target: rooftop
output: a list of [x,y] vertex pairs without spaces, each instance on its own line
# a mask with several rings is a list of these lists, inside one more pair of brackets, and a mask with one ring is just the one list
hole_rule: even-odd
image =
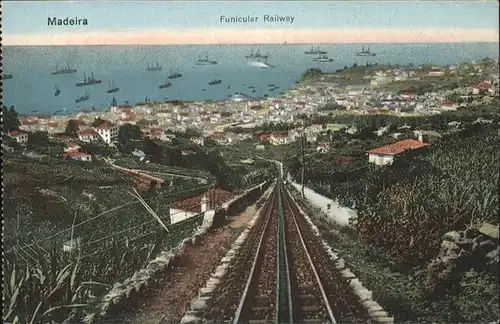
[[372,149],[367,152],[370,154],[395,155],[399,154],[407,150],[415,149],[423,147],[430,145],[417,140],[411,139],[406,139],[397,142],[376,148]]

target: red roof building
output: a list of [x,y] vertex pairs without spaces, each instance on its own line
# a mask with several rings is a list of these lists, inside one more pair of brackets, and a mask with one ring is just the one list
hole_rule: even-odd
[[392,164],[395,156],[409,150],[417,149],[425,147],[429,145],[429,144],[417,140],[411,139],[406,139],[397,142],[376,148],[372,149],[367,152],[369,156],[369,162],[373,163],[377,165],[381,165]]

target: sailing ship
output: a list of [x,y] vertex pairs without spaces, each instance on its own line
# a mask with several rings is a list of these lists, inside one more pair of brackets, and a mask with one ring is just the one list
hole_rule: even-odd
[[55,87],[55,91],[54,96],[58,96],[60,93],[61,92],[56,83]]
[[217,62],[209,59],[208,55],[206,55],[205,58],[201,58],[201,57],[197,59],[196,65],[213,65],[217,64]]
[[168,82],[165,83],[159,86],[159,89],[164,89],[172,86],[172,83]]
[[12,79],[13,77],[13,75],[11,74],[2,74],[2,79]]
[[57,64],[56,66],[56,71],[52,72],[53,75],[70,74],[78,72],[76,70],[76,69],[71,68],[67,63],[66,67],[59,69]]
[[362,49],[362,50],[355,55],[360,56],[376,56],[376,53],[372,53],[369,46],[367,46],[366,50],[365,48],[363,44]]
[[315,49],[312,45],[310,49],[310,50],[305,51],[305,54],[317,54],[321,55],[323,54],[327,54],[327,52],[323,51],[321,51],[318,45]]
[[212,81],[211,81],[207,84],[211,85],[215,85],[223,83],[222,82],[222,80],[220,79],[213,78]]
[[326,54],[320,54],[320,55],[312,60],[315,62],[331,62],[334,60],[329,58],[328,58]]
[[147,68],[145,69],[148,71],[161,71],[162,69],[162,68],[157,61],[156,66],[155,66],[152,64],[148,64]]
[[173,79],[182,77],[182,74],[179,73],[179,69],[177,67],[177,72],[172,72],[172,69],[170,69],[170,75],[168,77],[169,79]]
[[86,92],[85,95],[85,96],[78,97],[75,101],[77,103],[84,101],[89,100],[90,96],[90,94]]
[[108,88],[107,93],[112,93],[116,92],[120,90],[120,88],[115,86],[113,82],[110,82],[109,86],[109,90]]
[[90,77],[86,77],[85,71],[84,73],[84,81],[76,84],[77,87],[84,86],[93,85],[102,83],[102,80],[98,80],[93,77],[93,73],[92,72]]
[[267,59],[268,57],[268,55],[261,55],[258,49],[257,50],[254,54],[253,50],[253,48],[250,53],[250,54],[245,56],[246,58],[250,58]]

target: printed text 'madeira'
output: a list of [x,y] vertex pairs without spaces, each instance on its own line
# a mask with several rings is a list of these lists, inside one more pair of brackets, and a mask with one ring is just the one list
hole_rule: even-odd
[[[259,17],[250,15],[244,16],[234,16],[228,17],[221,14],[219,21],[222,23],[254,23],[259,21]],[[277,14],[271,15],[266,14],[262,16],[262,21],[268,23],[293,23],[295,17],[291,16],[282,16]]]
[[54,17],[50,18],[49,16],[48,21],[48,26],[79,26],[84,25],[84,26],[88,25],[88,20],[85,18],[77,18],[79,17],[71,18],[67,17],[61,18]]

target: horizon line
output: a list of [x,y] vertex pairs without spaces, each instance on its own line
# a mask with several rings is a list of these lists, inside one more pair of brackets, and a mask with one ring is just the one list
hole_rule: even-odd
[[[472,43],[481,44],[500,44],[500,41],[481,41],[472,40],[470,41],[434,41],[406,42],[344,42],[338,43],[326,42],[304,43],[289,43],[287,42],[283,43],[278,42],[272,43],[181,43],[169,43],[161,44],[155,43],[147,44],[141,43],[133,44],[135,43],[123,44],[32,44],[28,45],[20,44],[12,44],[6,45],[2,44],[2,47],[29,47],[52,46],[189,46],[212,45],[222,46],[235,45],[288,45],[292,46],[295,45],[299,46],[308,45],[352,45],[395,44],[405,44],[410,45],[415,44],[474,44]],[[287,0],[278,0],[282,2]],[[331,1],[329,0],[320,0],[323,1]],[[161,0],[153,0],[157,2]]]
[[499,29],[427,28],[403,29],[379,28],[330,28],[326,29],[314,28],[256,28],[252,29],[234,28],[230,29],[220,28],[196,28],[172,29],[166,28],[135,31],[100,31],[29,34],[3,34],[2,45],[33,45],[37,46],[44,45],[215,45],[270,44],[319,44],[377,43],[381,44],[392,43],[459,43],[482,42],[497,43],[499,39]]

